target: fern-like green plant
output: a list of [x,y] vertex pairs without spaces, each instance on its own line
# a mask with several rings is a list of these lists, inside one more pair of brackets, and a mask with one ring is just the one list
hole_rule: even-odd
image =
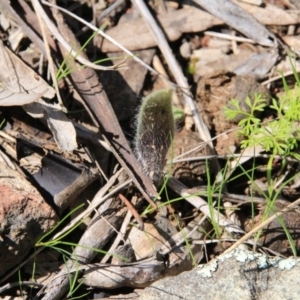
[[261,95],[255,94],[252,102],[249,97],[245,100],[249,108],[249,111],[243,111],[241,108],[238,100],[232,99],[229,106],[225,108],[225,115],[229,120],[233,120],[238,116],[242,115],[243,117],[238,124],[239,127],[238,136],[244,138],[241,142],[241,148],[260,146],[266,151],[271,153],[273,155],[292,156],[299,160],[300,160],[300,155],[294,151],[297,147],[300,139],[300,130],[296,123],[300,121],[300,87],[297,82],[293,90],[288,88],[285,79],[283,79],[285,88],[285,92],[279,96],[279,100],[272,99],[271,109],[275,111],[277,118],[268,122],[263,124],[261,120],[256,117],[257,112],[263,112],[266,106],[266,102]]
[[[238,136],[242,137],[241,148],[254,147],[259,146],[271,154],[267,165],[267,172],[266,176],[268,188],[268,193],[262,193],[266,200],[266,208],[263,216],[263,220],[267,219],[270,213],[276,212],[275,202],[278,197],[281,190],[299,174],[296,174],[281,184],[278,179],[272,179],[272,167],[275,155],[283,156],[283,160],[288,157],[293,157],[300,161],[300,156],[296,151],[298,147],[300,139],[300,131],[299,127],[300,115],[300,80],[295,68],[292,63],[294,73],[295,83],[293,90],[289,88],[284,77],[283,79],[284,92],[278,96],[278,100],[273,99],[270,107],[275,113],[277,117],[274,119],[263,123],[260,119],[256,117],[258,112],[263,112],[266,107],[266,102],[261,95],[255,94],[253,99],[247,98],[246,103],[249,109],[245,112],[241,107],[238,100],[232,99],[225,111],[225,116],[230,120],[240,120],[238,123]],[[295,244],[282,218],[277,218],[286,234],[294,255],[297,255]],[[254,182],[253,177],[249,177],[249,180]],[[256,237],[258,239],[261,233],[261,230]]]

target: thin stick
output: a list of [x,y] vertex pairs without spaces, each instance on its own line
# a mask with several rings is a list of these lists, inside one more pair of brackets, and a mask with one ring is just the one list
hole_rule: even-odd
[[[283,79],[281,78],[286,77],[294,74],[294,71],[292,70],[286,72],[271,78],[261,83],[262,85],[266,85],[279,79]],[[300,72],[300,68],[299,67],[295,69],[295,72]]]
[[0,293],[2,293],[7,290],[11,289],[15,287],[25,286],[34,287],[42,287],[45,285],[32,281],[18,281],[20,282],[9,283],[0,288]]
[[53,7],[61,11],[77,20],[83,24],[87,26],[100,35],[104,38],[106,39],[119,48],[127,54],[133,59],[138,62],[153,74],[154,74],[158,76],[169,83],[174,87],[178,86],[160,74],[134,54],[112,38],[101,30],[93,25],[87,22],[81,18],[67,10],[60,7],[56,5],[49,3],[46,1],[42,0],[42,3],[48,6]]
[[[50,19],[46,13],[43,8],[37,0],[33,0],[36,2],[34,2],[43,20],[47,25],[48,28],[53,35],[61,44],[66,50],[72,56],[81,64],[96,70],[112,70],[116,69],[116,66],[108,67],[106,67],[99,65],[94,64],[87,60],[81,56],[75,51],[72,48],[66,41],[63,37],[59,32],[56,27]],[[48,5],[51,6],[56,7],[55,5],[51,5],[48,3],[43,1],[43,3]],[[95,30],[98,31],[98,28]]]
[[274,215],[270,217],[265,221],[254,228],[249,232],[246,234],[241,238],[234,244],[225,251],[224,254],[228,253],[232,251],[245,242],[249,239],[251,238],[251,236],[268,225],[277,218],[287,212],[294,208],[300,204],[300,197],[299,199],[289,205],[285,208],[280,211],[281,212],[274,213]]
[[42,12],[41,13],[42,8],[40,6],[38,2],[38,0],[32,0],[32,4],[35,11],[41,29],[44,45],[50,71],[50,72],[54,86],[56,91],[57,99],[61,107],[64,108],[64,105],[61,98],[56,78],[54,65],[47,37],[45,26],[45,24],[41,16]]
[[209,31],[205,31],[204,34],[209,36],[216,37],[223,39],[234,41],[241,42],[245,42],[249,43],[256,44],[256,42],[250,39],[242,37],[239,37],[227,34],[220,33]]
[[119,197],[131,212],[134,217],[138,223],[139,224],[139,228],[142,232],[144,229],[144,224],[141,217],[140,216],[136,210],[133,206],[127,199],[126,197],[121,194],[119,194]]
[[105,256],[102,258],[101,263],[106,263],[111,256],[111,255],[115,250],[119,244],[121,240],[123,240],[125,244],[124,238],[126,231],[128,225],[132,216],[132,214],[129,208],[125,217],[122,225],[119,231],[117,236],[114,241],[112,245],[109,249]]

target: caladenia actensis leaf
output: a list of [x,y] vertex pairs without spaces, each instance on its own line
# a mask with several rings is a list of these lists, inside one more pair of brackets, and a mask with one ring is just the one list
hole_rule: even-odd
[[143,100],[139,113],[137,121],[137,130],[135,140],[135,151],[137,158],[141,165],[143,170],[153,181],[156,186],[162,184],[163,172],[166,162],[166,155],[173,139],[174,133],[174,121],[172,109],[172,89],[163,89],[152,93],[145,98]]

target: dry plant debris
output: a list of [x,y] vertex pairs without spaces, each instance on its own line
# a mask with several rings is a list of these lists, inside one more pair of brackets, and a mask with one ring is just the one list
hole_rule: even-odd
[[[291,140],[297,140],[285,155],[276,155],[260,145],[243,149],[242,143],[247,137],[239,135],[240,122],[248,115],[276,138],[276,132],[269,126],[288,113],[289,105],[282,108],[282,115],[273,106],[286,97],[300,98],[297,74],[300,70],[299,16],[300,8],[296,1],[233,1],[220,0],[187,2],[183,1],[90,1],[0,0],[0,160],[1,167],[0,190],[0,296],[27,299],[99,298],[114,299],[160,299],[152,292],[155,287],[177,284],[175,276],[185,271],[188,277],[199,263],[215,266],[215,257],[225,252],[225,256],[246,253],[252,257],[283,256],[298,255],[300,248],[299,183],[298,126],[300,118],[290,123],[294,131],[279,142],[288,145]],[[245,274],[245,268],[239,270],[235,260],[223,260],[222,268]],[[241,110],[230,122],[225,115],[226,108],[233,110],[232,98]],[[264,100],[263,109],[251,115],[258,93]],[[245,279],[248,283],[259,275],[257,268]],[[150,99],[155,107],[147,111],[143,102]],[[251,296],[265,299],[270,290],[265,291]],[[217,279],[232,285],[220,271]],[[162,94],[167,93],[168,106],[161,103]],[[227,297],[233,300],[234,287]],[[189,294],[183,286],[182,298]],[[174,299],[175,295],[168,294],[164,299]],[[256,251],[253,255],[246,252],[245,248]],[[144,114],[137,118],[138,110]]]

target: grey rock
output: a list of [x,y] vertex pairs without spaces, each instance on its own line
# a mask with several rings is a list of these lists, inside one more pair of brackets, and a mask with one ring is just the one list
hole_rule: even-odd
[[199,266],[191,271],[185,272],[175,277],[168,277],[154,283],[143,291],[139,291],[139,300],[152,300],[156,299],[175,300],[181,299],[192,300],[242,300],[271,300],[293,300],[300,299],[300,258],[290,258],[284,259],[276,257],[269,257],[261,254],[243,250],[235,250],[228,254],[222,255],[218,258],[205,265]]

